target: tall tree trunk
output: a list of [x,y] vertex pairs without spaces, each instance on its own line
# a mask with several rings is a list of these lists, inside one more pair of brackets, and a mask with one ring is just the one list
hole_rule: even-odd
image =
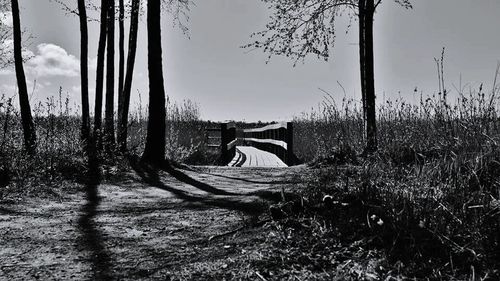
[[100,30],[99,40],[98,45],[97,60],[96,79],[95,102],[94,131],[94,138],[99,142],[100,138],[102,126],[102,112],[103,90],[104,73],[105,57],[106,39],[107,31],[107,15],[108,5],[107,0],[101,0]]
[[15,68],[18,87],[22,124],[24,136],[24,142],[27,152],[32,155],[36,153],[36,132],[31,113],[25,74],[23,65],[22,50],[22,35],[20,21],[20,16],[18,0],[12,0],[11,2],[13,26],[14,56]]
[[165,163],[165,120],[166,116],[165,105],[165,94],[163,78],[162,63],[161,34],[161,16],[160,1],[150,1],[147,1],[147,17],[148,39],[148,56],[149,90],[149,105],[148,128],[145,149],[141,160],[154,165],[161,166]]
[[126,151],[127,147],[127,134],[128,118],[130,99],[134,68],[136,55],[137,43],[138,24],[139,18],[140,0],[132,0],[131,15],[128,50],[127,67],[122,97],[119,101],[118,115],[118,139],[119,149],[122,151]]
[[366,142],[366,75],[365,68],[366,60],[365,29],[366,27],[365,24],[366,5],[365,1],[367,0],[360,0],[358,8],[359,34],[359,49],[360,69],[360,73],[361,91],[362,99],[363,121],[363,127],[365,140]]
[[124,0],[119,0],[119,17],[118,21],[119,25],[119,41],[118,45],[119,53],[119,61],[118,65],[119,69],[118,73],[118,111],[120,111],[121,102],[123,93],[124,75],[124,66],[125,62],[124,47]]
[[115,43],[114,39],[115,27],[115,0],[108,0],[108,7],[107,40],[107,61],[106,88],[105,118],[104,132],[104,136],[105,148],[108,152],[114,149],[115,140],[114,131],[114,70],[115,72],[114,63],[114,54]]
[[378,146],[377,139],[376,112],[376,100],[374,80],[374,65],[373,42],[373,24],[375,8],[374,0],[366,0],[365,26],[364,30],[365,62],[364,66],[365,72],[365,81],[366,91],[365,95],[366,109],[366,131],[367,143],[366,148],[367,152],[372,152],[376,151]]
[[85,149],[87,146],[89,141],[90,129],[90,116],[89,111],[88,88],[88,38],[87,17],[85,4],[85,0],[78,0],[78,7],[80,23],[81,41],[80,65],[81,77],[81,88],[82,110],[82,115],[81,136]]

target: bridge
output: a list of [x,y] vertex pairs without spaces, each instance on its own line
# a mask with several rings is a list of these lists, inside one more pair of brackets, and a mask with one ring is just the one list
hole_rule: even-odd
[[[210,133],[207,137],[209,143],[209,147],[220,149],[220,164],[235,167],[287,167],[297,164],[296,158],[293,153],[293,123],[289,122],[282,122],[258,128],[244,129],[238,129],[234,123],[221,123],[219,128],[208,129]],[[217,143],[210,143],[210,140],[216,140]]]

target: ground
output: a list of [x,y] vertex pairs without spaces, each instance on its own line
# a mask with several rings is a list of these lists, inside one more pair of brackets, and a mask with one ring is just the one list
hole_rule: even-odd
[[63,280],[81,280],[194,279],[232,279],[265,280],[273,277],[271,272],[259,272],[263,267],[258,266],[267,249],[262,247],[269,235],[263,232],[269,219],[267,212],[269,204],[280,199],[281,191],[301,184],[298,180],[307,167],[299,166],[292,168],[250,168],[202,167],[178,169],[173,173],[147,171],[139,169],[131,170],[118,180],[110,180],[104,183],[94,185],[90,184],[80,192],[70,193],[57,200],[31,199],[15,202],[2,202],[0,209],[0,280],[52,279]]

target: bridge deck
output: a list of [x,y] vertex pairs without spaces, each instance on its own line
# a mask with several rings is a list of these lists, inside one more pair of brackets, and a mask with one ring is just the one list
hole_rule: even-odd
[[271,153],[249,146],[237,146],[236,148],[237,152],[234,158],[227,166],[248,167],[288,167],[282,160],[275,155]]

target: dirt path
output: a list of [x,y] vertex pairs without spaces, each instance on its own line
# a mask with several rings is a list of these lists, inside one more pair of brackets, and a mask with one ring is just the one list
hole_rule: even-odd
[[153,279],[203,279],[208,277],[218,279],[230,279],[235,276],[258,280],[258,274],[245,262],[249,259],[258,259],[256,246],[265,239],[257,228],[248,227],[234,235],[225,236],[209,241],[209,237],[261,220],[270,200],[279,198],[279,190],[296,184],[296,175],[306,168],[247,168],[197,167],[196,171],[178,170],[172,174],[141,171],[130,172],[124,180],[118,183],[90,186],[86,195],[82,193],[71,195],[58,203],[34,199],[22,204],[0,206],[0,280],[24,280],[29,279],[54,280],[85,279],[99,280],[118,279],[122,280]]

